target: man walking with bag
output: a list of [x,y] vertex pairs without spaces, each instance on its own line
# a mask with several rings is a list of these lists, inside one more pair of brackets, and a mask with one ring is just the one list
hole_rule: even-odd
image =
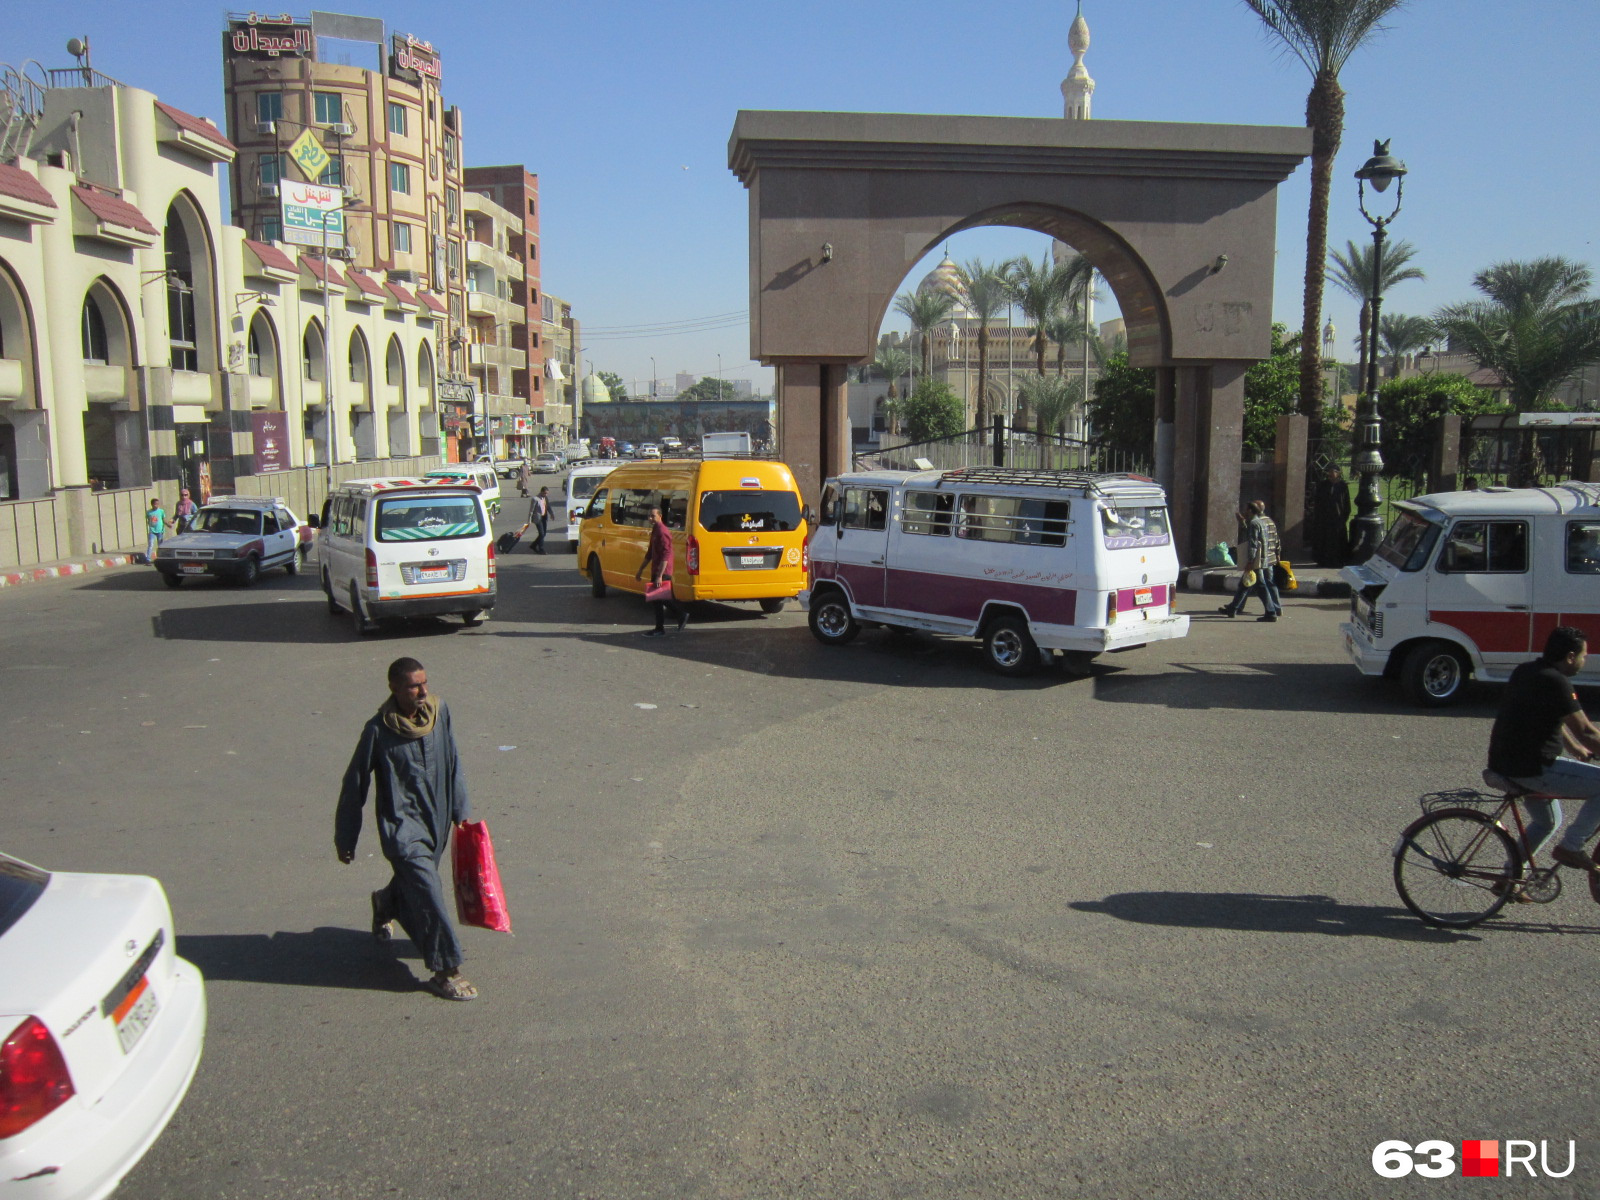
[[1266,614],[1256,619],[1260,622],[1276,622],[1282,611],[1275,575],[1280,555],[1280,538],[1274,522],[1265,515],[1265,503],[1258,499],[1249,504],[1250,516],[1246,525],[1245,579],[1254,571],[1255,583],[1249,588],[1241,588],[1233,601],[1218,610],[1228,617],[1235,617],[1252,591],[1261,596]]
[[462,1001],[476,999],[479,991],[461,975],[462,949],[447,912],[438,868],[454,825],[470,818],[468,794],[448,708],[428,691],[427,672],[416,658],[402,657],[390,664],[387,677],[390,695],[364,727],[343,781],[336,814],[335,845],[339,862],[348,864],[354,859],[369,782],[376,782],[376,819],[381,849],[394,871],[390,884],[372,894],[372,935],[384,943],[392,936],[392,922],[398,921],[433,973],[425,986],[443,998]]
[[537,554],[545,554],[544,543],[551,514],[551,506],[549,498],[549,488],[544,485],[533,499],[530,508],[529,523],[537,528],[537,535],[530,548],[531,552]]

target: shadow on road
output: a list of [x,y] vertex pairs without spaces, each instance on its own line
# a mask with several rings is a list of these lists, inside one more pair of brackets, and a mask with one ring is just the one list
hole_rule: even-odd
[[1256,932],[1315,933],[1336,936],[1369,936],[1421,942],[1452,942],[1478,939],[1477,934],[1429,928],[1404,908],[1343,904],[1328,896],[1308,895],[1293,896],[1244,893],[1136,892],[1114,894],[1101,901],[1075,901],[1069,907],[1082,912],[1101,913],[1134,923]]
[[272,934],[214,935],[179,935],[178,953],[198,966],[207,980],[328,988],[344,988],[394,992],[419,990],[424,984],[395,956],[395,947],[413,955],[410,942],[401,940],[385,948],[376,947],[369,932],[344,928],[320,927],[308,932],[279,932]]

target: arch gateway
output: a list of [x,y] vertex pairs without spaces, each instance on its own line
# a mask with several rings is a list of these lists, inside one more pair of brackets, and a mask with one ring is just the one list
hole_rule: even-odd
[[1056,238],[1082,253],[1108,281],[1126,321],[1130,361],[1157,370],[1156,472],[1170,495],[1181,561],[1200,561],[1205,545],[1235,538],[1242,442],[1243,384],[1246,367],[1270,354],[1277,187],[1311,153],[1307,128],[897,114],[740,111],[729,144],[729,166],[749,191],[751,357],[775,368],[780,449],[812,499],[827,475],[849,468],[851,451],[845,388],[845,367],[872,359],[882,319],[907,274],[928,251],[953,233],[984,225],[1022,226]]

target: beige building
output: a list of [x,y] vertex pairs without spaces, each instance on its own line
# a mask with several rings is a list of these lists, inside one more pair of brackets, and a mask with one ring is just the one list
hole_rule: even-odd
[[579,383],[581,347],[580,324],[572,315],[572,305],[546,292],[542,298],[541,340],[544,356],[545,384],[545,422],[549,430],[550,446],[559,447],[580,436],[581,405]]
[[140,515],[153,493],[171,504],[183,484],[197,493],[282,493],[302,508],[319,503],[330,472],[307,470],[334,457],[333,478],[414,470],[436,460],[440,436],[436,385],[442,298],[255,238],[223,221],[217,170],[236,161],[236,148],[213,124],[85,67],[11,74],[0,98],[0,565],[25,564],[142,544]]

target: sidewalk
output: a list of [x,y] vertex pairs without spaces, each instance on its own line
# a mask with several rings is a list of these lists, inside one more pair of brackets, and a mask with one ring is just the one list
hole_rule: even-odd
[[[1281,592],[1284,601],[1299,598],[1325,599],[1348,598],[1351,592],[1350,585],[1340,577],[1338,569],[1292,564],[1298,585],[1295,590]],[[1238,567],[1197,566],[1182,569],[1180,575],[1180,590],[1192,592],[1212,592],[1233,594],[1243,571]]]
[[143,557],[143,551],[127,551],[119,553],[56,561],[11,569],[0,573],[0,588],[10,587],[57,578],[81,574],[97,570],[141,564]]

